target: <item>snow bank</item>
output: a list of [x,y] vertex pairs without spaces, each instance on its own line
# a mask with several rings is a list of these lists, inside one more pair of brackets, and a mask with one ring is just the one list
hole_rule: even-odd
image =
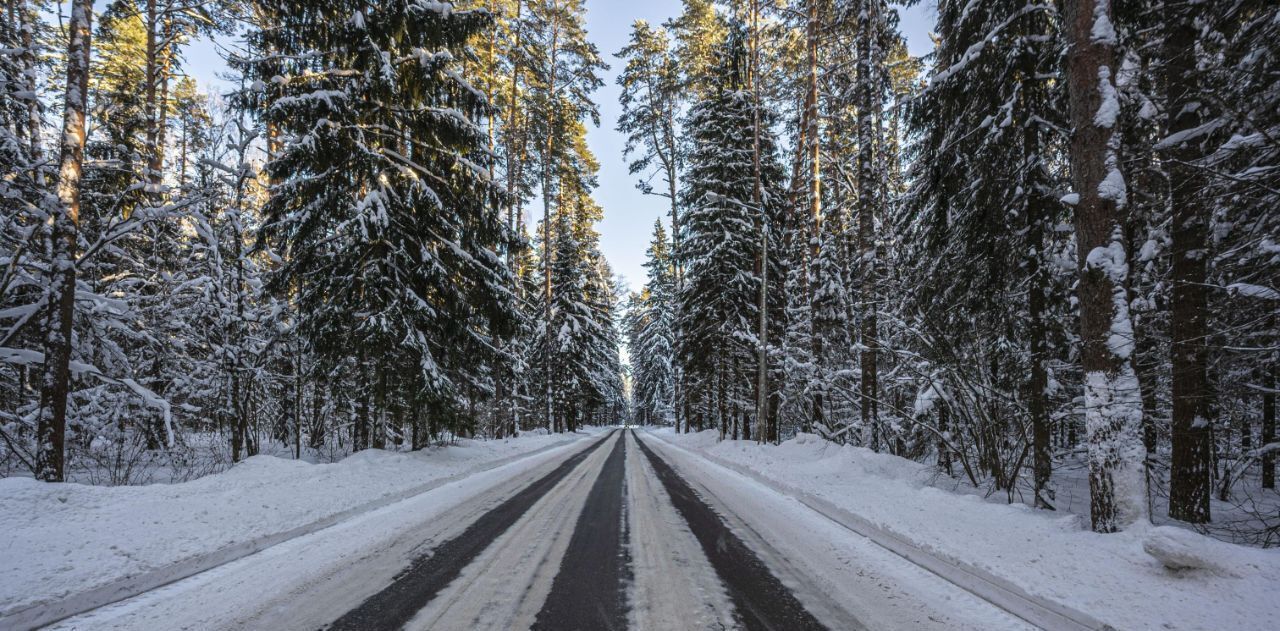
[[1120,534],[1102,535],[1087,531],[1087,520],[1071,514],[1037,511],[1021,504],[991,504],[976,496],[952,493],[927,485],[936,473],[931,466],[851,446],[840,446],[806,434],[778,446],[762,446],[746,441],[717,441],[716,431],[679,435],[668,429],[653,432],[656,437],[749,473],[783,490],[813,498],[812,506],[829,506],[861,524],[950,564],[972,569],[1055,609],[1078,613],[1118,629],[1269,629],[1280,616],[1280,551],[1254,549],[1222,542],[1177,528],[1140,525]]
[[315,464],[266,456],[251,457],[227,471],[185,483],[113,487],[45,483],[26,478],[0,478],[0,530],[6,537],[6,549],[0,564],[0,628],[19,627],[50,620],[127,597],[247,555],[290,538],[313,532],[343,519],[415,495],[448,482],[540,452],[585,439],[582,434],[572,436],[529,433],[517,439],[487,441],[459,440],[456,444],[406,454],[369,449],[332,464]]

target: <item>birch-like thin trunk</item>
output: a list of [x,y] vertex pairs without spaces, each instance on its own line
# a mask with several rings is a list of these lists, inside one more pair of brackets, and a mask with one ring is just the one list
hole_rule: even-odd
[[[1271,366],[1263,369],[1264,375],[1262,382],[1268,390],[1263,395],[1263,415],[1261,431],[1260,445],[1263,449],[1277,442],[1276,426],[1277,406],[1277,390],[1280,386],[1280,365],[1273,361]],[[1276,451],[1272,449],[1264,452],[1261,458],[1262,474],[1262,488],[1269,489],[1276,489]],[[1270,323],[1273,334],[1275,334],[1277,317],[1273,314],[1270,319]]]

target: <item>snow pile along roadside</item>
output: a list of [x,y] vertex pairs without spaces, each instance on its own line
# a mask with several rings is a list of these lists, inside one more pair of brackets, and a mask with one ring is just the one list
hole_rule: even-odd
[[985,502],[976,496],[950,493],[925,484],[935,474],[930,466],[852,446],[840,446],[806,434],[778,446],[762,446],[746,441],[718,441],[717,431],[681,435],[666,429],[652,432],[657,438],[743,471],[787,493],[834,507],[880,535],[899,540],[946,562],[973,569],[1049,605],[1084,614],[1116,629],[1191,629],[1270,628],[1280,616],[1280,551],[1256,549],[1225,543],[1174,527],[1139,527],[1119,534],[1101,535],[1090,532],[1077,515],[1036,511],[1022,504],[1004,505]]
[[182,484],[115,487],[43,483],[27,478],[0,478],[0,531],[5,534],[6,548],[0,564],[0,627],[37,619],[49,620],[48,608],[65,608],[63,616],[124,598],[235,559],[355,515],[426,491],[451,481],[537,453],[586,439],[598,430],[583,435],[529,434],[511,440],[461,440],[452,445],[407,454],[367,449],[334,464],[316,464],[255,455],[225,472]]

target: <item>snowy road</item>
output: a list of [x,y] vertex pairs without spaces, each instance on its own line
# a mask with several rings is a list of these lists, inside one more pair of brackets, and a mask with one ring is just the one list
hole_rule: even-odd
[[64,629],[317,629],[786,629],[1019,629],[1026,624],[838,526],[795,501],[659,440],[622,429],[579,448],[542,454],[438,488],[154,591],[59,623]]

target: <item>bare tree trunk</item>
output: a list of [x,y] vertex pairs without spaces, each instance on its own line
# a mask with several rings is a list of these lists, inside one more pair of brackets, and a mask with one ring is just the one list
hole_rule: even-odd
[[945,403],[941,403],[939,407],[939,427],[938,429],[940,434],[937,446],[938,452],[938,465],[940,469],[945,471],[950,477],[953,473],[951,450],[945,437],[950,431],[950,425],[949,420],[950,412]]
[[[1042,265],[1046,224],[1052,212],[1052,202],[1048,197],[1049,177],[1043,161],[1044,151],[1040,129],[1033,106],[1044,102],[1043,92],[1036,77],[1038,60],[1034,50],[1026,47],[1022,53],[1022,79],[1027,82],[1019,100],[1021,123],[1024,127],[1023,151],[1026,173],[1026,229],[1025,264],[1028,277],[1028,305],[1031,373],[1027,385],[1027,404],[1032,430],[1032,457],[1034,500],[1035,508],[1054,510],[1049,500],[1052,465],[1050,442],[1051,425],[1047,403],[1048,374],[1047,365],[1049,356],[1047,325],[1045,321],[1046,295],[1048,288],[1047,274]],[[1044,18],[1033,12],[1022,18],[1023,36],[1029,38],[1042,31],[1038,26]]]
[[877,84],[873,77],[873,57],[878,57],[878,1],[866,1],[858,19],[858,60],[857,65],[858,97],[858,184],[859,226],[858,233],[859,263],[862,269],[861,305],[862,315],[861,340],[862,346],[860,395],[861,419],[871,449],[878,449],[878,437],[875,427],[878,422],[878,343],[875,220],[878,184],[875,175],[875,147],[876,137],[873,112],[877,105]]
[[[548,429],[552,429],[552,371],[551,367],[552,341],[551,305],[552,299],[551,265],[553,246],[551,232],[551,167],[553,160],[554,139],[556,130],[554,125],[550,125],[544,149],[543,162],[542,192],[544,209],[543,227],[544,305],[544,333],[545,345],[543,373],[545,382],[544,421]],[[553,33],[550,54],[550,81],[548,92],[553,109],[556,86],[555,68],[557,60],[559,32],[558,27],[552,26],[557,30]]]
[[164,45],[158,52],[161,56],[161,63],[157,78],[158,84],[153,127],[155,136],[148,169],[151,176],[150,182],[156,186],[162,185],[163,180],[167,138],[168,109],[170,83],[173,60],[173,29],[171,20],[167,16],[163,19],[164,23],[163,33]]
[[[816,279],[811,275],[819,255],[822,215],[820,113],[818,103],[819,74],[818,51],[821,23],[818,12],[818,0],[807,0],[806,36],[807,42],[807,92],[805,101],[807,110],[805,139],[810,171],[808,190],[809,214],[809,234],[807,286],[810,320],[816,320],[817,309],[815,303],[818,282],[825,282],[826,279]],[[817,387],[813,395],[812,404],[812,422],[815,427],[826,425],[824,410],[823,387]],[[819,333],[814,326],[811,335],[811,348],[815,365],[823,371],[821,360],[824,350]]]
[[[1277,404],[1276,389],[1280,387],[1280,367],[1273,362],[1269,369],[1264,369],[1266,377],[1263,381],[1264,386],[1268,389],[1263,396],[1263,409],[1262,432],[1260,440],[1261,447],[1265,448],[1276,443],[1276,420]],[[1262,488],[1271,489],[1276,489],[1276,455],[1274,448],[1264,452],[1261,458],[1262,472]],[[1273,331],[1276,319],[1273,315],[1271,319]]]
[[762,240],[759,263],[761,284],[759,298],[759,322],[757,358],[757,433],[763,435],[768,399],[768,348],[767,271],[769,263],[768,240],[768,220],[763,203],[763,188],[761,162],[761,124],[760,113],[761,101],[759,89],[759,23],[760,13],[759,0],[752,0],[750,9],[751,13],[750,62],[748,77],[752,100],[752,156],[753,178],[752,205],[757,214],[757,225]]
[[50,217],[50,238],[51,270],[44,336],[44,363],[42,371],[40,406],[37,423],[35,477],[46,481],[59,482],[65,480],[65,449],[66,415],[70,381],[69,367],[72,342],[72,323],[75,293],[77,244],[80,225],[81,180],[85,146],[88,79],[91,45],[92,0],[74,0],[68,28],[69,38],[66,61],[67,82],[64,100],[64,121],[60,152],[59,180],[57,185],[58,205]]
[[302,434],[303,424],[302,420],[304,388],[302,376],[302,363],[301,342],[295,345],[293,361],[293,398],[292,405],[294,412],[294,453],[295,459],[300,459],[301,455]]
[[[1207,182],[1194,162],[1201,157],[1201,139],[1190,139],[1172,146],[1167,152],[1170,172],[1172,259],[1171,335],[1172,339],[1172,454],[1169,495],[1169,517],[1193,523],[1210,522],[1211,466],[1211,414],[1207,405],[1207,293],[1206,289],[1208,210],[1202,202]],[[1196,21],[1203,10],[1195,2],[1165,4],[1165,78],[1168,91],[1168,131],[1171,136],[1199,128],[1209,104],[1201,98],[1196,74]]]
[[[664,129],[666,144],[666,157],[663,161],[667,179],[671,218],[671,254],[674,295],[672,305],[675,327],[679,328],[681,303],[678,297],[683,288],[684,276],[680,245],[681,237],[681,225],[678,198],[678,174],[679,158],[678,139],[672,122],[668,121],[668,126]],[[679,403],[684,395],[682,372],[678,361],[673,361],[672,390],[672,403],[671,407],[675,431],[679,434],[683,409]],[[686,429],[688,422],[687,417],[685,421]]]
[[380,366],[377,370],[377,379],[375,404],[376,408],[373,413],[371,444],[374,449],[385,449],[386,445],[388,398],[388,371]]
[[[506,186],[508,209],[508,223],[513,231],[519,232],[520,227],[516,219],[516,208],[519,204],[517,193],[521,165],[517,158],[516,136],[520,77],[523,65],[513,59],[509,88],[508,119],[506,125],[506,172],[507,182]],[[513,50],[520,50],[523,30],[519,26],[522,16],[524,0],[516,0],[516,11],[514,21],[516,28]],[[516,271],[515,253],[511,252],[508,257],[508,264],[514,275]],[[517,290],[519,290],[519,282],[517,281]]]
[[[1028,293],[1031,373],[1028,383],[1028,411],[1032,427],[1034,501],[1036,508],[1054,510],[1048,498],[1052,467],[1050,444],[1051,424],[1046,404],[1048,349],[1047,328],[1044,316],[1047,284],[1041,261],[1043,246],[1044,223],[1047,211],[1041,191],[1031,191],[1027,206],[1028,236],[1027,272],[1030,279]],[[1027,135],[1038,135],[1033,125],[1028,122]],[[1028,155],[1029,160],[1039,159]]]
[[355,412],[356,416],[353,423],[352,435],[353,451],[360,451],[368,448],[370,441],[370,417],[372,413],[370,401],[370,386],[364,351],[359,354],[356,369],[359,381],[358,405]]
[[767,371],[768,335],[767,301],[768,291],[768,229],[761,229],[761,245],[760,288],[758,300],[759,317],[758,326],[757,371],[756,389],[757,399],[756,403],[757,427],[756,433],[760,440],[764,441],[767,411],[768,389]]
[[144,105],[146,113],[146,145],[148,172],[146,176],[149,184],[159,184],[158,172],[153,170],[159,150],[159,110],[158,106],[159,66],[159,18],[157,4],[158,0],[147,0],[144,18],[144,26],[146,30],[145,43],[144,76]]
[[1119,216],[1127,194],[1119,167],[1117,123],[1119,104],[1114,83],[1115,33],[1111,21],[1110,0],[1065,0],[1064,5],[1064,28],[1068,42],[1067,58],[1069,103],[1073,130],[1070,152],[1073,182],[1078,199],[1075,204],[1082,348],[1081,361],[1085,376],[1085,423],[1089,450],[1092,528],[1095,532],[1110,533],[1146,517],[1144,450],[1141,440],[1141,400],[1131,361],[1133,339],[1125,287],[1128,273]]
[[[13,8],[16,12],[21,31],[20,36],[23,52],[20,58],[20,65],[26,77],[25,89],[32,95],[38,94],[37,78],[38,74],[38,56],[34,37],[37,19],[25,2],[13,2]],[[20,128],[20,135],[25,132],[32,162],[37,164],[42,160],[43,152],[40,135],[42,118],[41,111],[42,106],[39,99],[32,98],[27,101],[27,121],[24,129]],[[37,172],[38,184],[43,184],[43,168]]]

